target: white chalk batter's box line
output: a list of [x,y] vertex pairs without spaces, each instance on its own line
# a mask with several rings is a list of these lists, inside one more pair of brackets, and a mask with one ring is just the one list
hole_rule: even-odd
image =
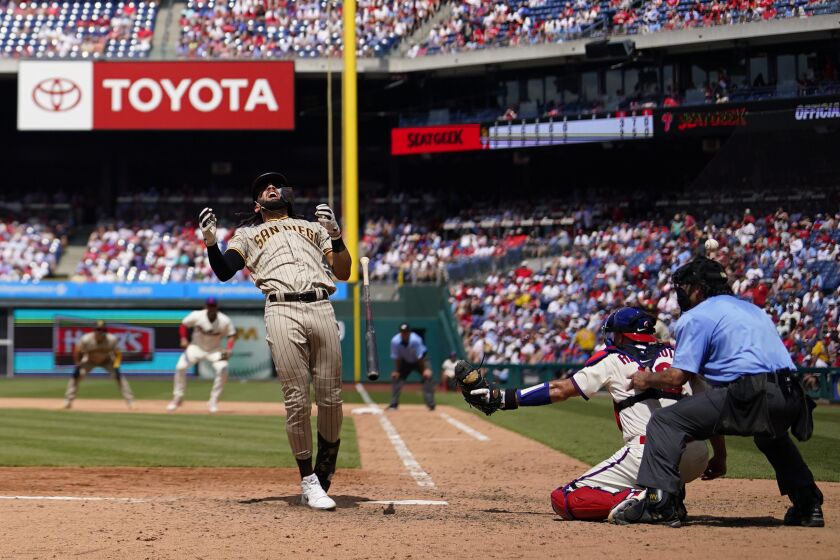
[[[393,447],[411,476],[419,486],[427,488],[434,488],[435,484],[429,474],[425,472],[410,451],[394,426],[384,414],[378,414],[376,416]],[[356,388],[365,403],[371,407],[377,407],[361,383],[357,383]]]
[[84,496],[0,496],[0,500],[18,500],[41,501],[70,501],[93,502],[99,502],[103,501],[108,502],[133,503],[144,503],[150,500],[135,498],[105,497]]
[[490,438],[466,424],[452,417],[444,412],[440,412],[439,414],[441,418],[448,422],[448,423],[479,441],[489,441]]

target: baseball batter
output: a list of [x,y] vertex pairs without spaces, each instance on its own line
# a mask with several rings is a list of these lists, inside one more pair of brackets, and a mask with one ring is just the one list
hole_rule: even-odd
[[[644,449],[646,427],[653,410],[669,406],[691,391],[687,385],[676,391],[634,391],[629,383],[630,377],[641,368],[663,369],[670,366],[674,351],[670,345],[658,343],[655,338],[655,318],[636,308],[625,307],[611,314],[602,327],[607,346],[589,359],[585,367],[568,379],[548,382],[521,390],[511,389],[501,390],[490,385],[480,376],[468,377],[475,370],[466,361],[460,361],[456,369],[456,376],[469,403],[490,414],[498,410],[509,410],[524,406],[546,405],[579,396],[586,400],[604,387],[613,399],[617,424],[623,435],[624,445],[611,457],[596,465],[576,479],[555,489],[551,495],[552,508],[562,519],[604,521],[617,506],[624,507],[642,495],[636,481]],[[709,460],[705,441],[688,443],[679,468],[684,484],[704,474],[704,480],[723,474],[707,468]]]
[[87,375],[94,368],[101,367],[107,371],[115,378],[128,407],[133,409],[133,394],[127,379],[120,372],[122,354],[118,347],[118,341],[116,336],[107,332],[105,321],[100,320],[96,322],[94,331],[84,334],[74,348],[73,356],[75,368],[66,390],[64,408],[70,409],[76,397],[81,379]]
[[[283,387],[288,439],[301,474],[302,503],[316,509],[334,509],[336,504],[327,494],[336,465],[342,419],[341,374],[341,355],[338,325],[329,297],[336,289],[333,279],[346,280],[350,277],[351,257],[341,238],[341,231],[333,211],[325,204],[318,205],[316,209],[317,224],[294,215],[292,190],[284,176],[278,173],[265,173],[254,181],[251,192],[254,201],[253,214],[239,225],[223,255],[216,241],[216,218],[211,208],[204,209],[200,215],[200,227],[206,242],[209,260],[216,276],[224,282],[244,267],[248,267],[255,284],[266,297],[265,316],[268,342],[276,369]],[[314,468],[312,462],[310,383],[313,387],[317,406],[318,450]]]
[[[167,407],[167,411],[174,412],[182,404],[187,380],[187,369],[205,359],[214,368],[215,376],[210,398],[207,404],[208,410],[212,413],[218,412],[218,402],[228,375],[228,362],[237,338],[237,334],[231,319],[225,314],[218,311],[218,301],[214,298],[207,298],[204,309],[191,312],[182,320],[179,330],[181,347],[186,349],[177,362],[174,382],[173,399]],[[222,340],[227,337],[226,349],[222,349]],[[188,329],[192,329],[191,340],[188,341]]]

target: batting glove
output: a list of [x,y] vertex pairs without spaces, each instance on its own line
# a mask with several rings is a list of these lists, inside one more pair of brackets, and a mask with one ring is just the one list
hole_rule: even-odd
[[333,210],[326,204],[321,204],[316,207],[315,214],[320,224],[325,228],[332,239],[339,239],[341,236],[341,231]]
[[199,226],[207,246],[211,246],[217,243],[216,235],[217,223],[217,219],[211,208],[204,208],[199,215]]

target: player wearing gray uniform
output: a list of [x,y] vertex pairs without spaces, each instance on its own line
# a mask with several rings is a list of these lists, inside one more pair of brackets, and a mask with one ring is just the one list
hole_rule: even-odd
[[[251,187],[255,204],[252,216],[241,223],[222,254],[216,242],[216,218],[211,208],[204,209],[200,215],[200,227],[206,242],[210,264],[219,280],[226,281],[242,268],[247,267],[255,284],[266,296],[265,316],[268,342],[284,393],[287,435],[301,474],[302,502],[316,509],[335,509],[335,502],[326,495],[335,469],[342,418],[341,375],[341,354],[338,326],[329,297],[336,289],[333,279],[346,280],[350,276],[351,258],[342,240],[339,226],[332,210],[325,204],[317,206],[316,213],[319,223],[314,223],[294,215],[292,208],[292,190],[284,176],[278,173],[267,173],[258,177]],[[309,394],[310,382],[313,386],[317,405],[318,451],[314,467],[312,463],[311,405]]]
[[96,322],[95,331],[86,333],[82,336],[74,349],[73,356],[76,367],[68,384],[65,394],[64,408],[70,409],[77,394],[80,381],[94,368],[101,367],[114,377],[129,408],[133,408],[133,394],[127,379],[121,374],[120,369],[122,354],[118,347],[118,341],[116,336],[106,332],[106,326],[104,321],[100,320]]

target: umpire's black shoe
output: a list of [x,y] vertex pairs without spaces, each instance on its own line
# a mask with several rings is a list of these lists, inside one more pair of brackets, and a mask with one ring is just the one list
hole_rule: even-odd
[[821,506],[823,502],[823,496],[820,490],[815,486],[798,489],[790,494],[790,498],[793,504],[787,511],[784,520],[784,525],[791,526],[818,527],[824,527],[824,518]]
[[647,494],[645,498],[619,511],[614,511],[610,519],[612,523],[621,525],[638,524],[636,523],[665,525],[675,528],[681,527],[680,513],[677,496],[661,490],[652,488],[647,490]]

